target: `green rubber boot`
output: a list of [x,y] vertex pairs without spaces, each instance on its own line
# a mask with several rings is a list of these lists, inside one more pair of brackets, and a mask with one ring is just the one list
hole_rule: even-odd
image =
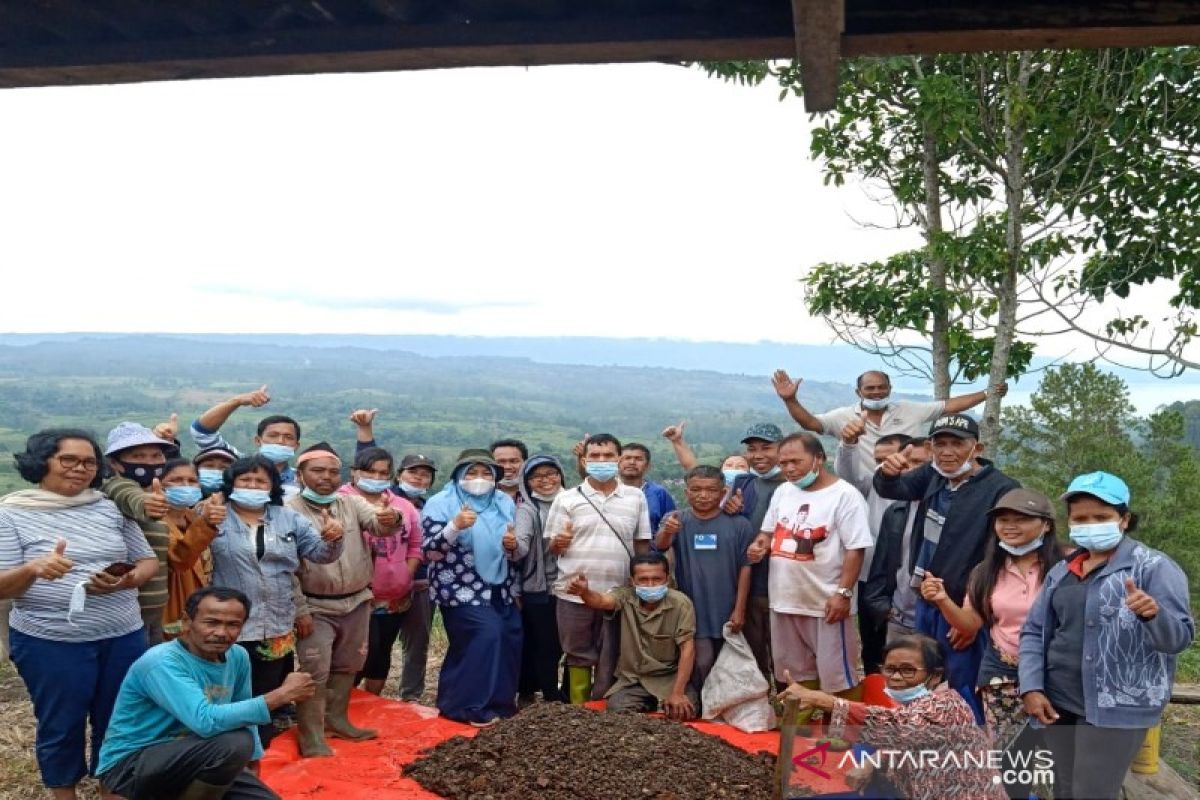
[[354,675],[347,673],[331,674],[328,680],[326,692],[325,727],[335,737],[356,741],[361,741],[376,738],[378,734],[376,730],[358,728],[348,720],[348,703],[354,680]]
[[592,688],[592,671],[590,667],[568,666],[567,670],[568,678],[569,702],[574,705],[582,705],[589,701]]
[[325,740],[324,731],[325,724],[326,690],[322,685],[311,699],[297,704],[297,737],[301,756],[305,758],[333,756],[333,752]]

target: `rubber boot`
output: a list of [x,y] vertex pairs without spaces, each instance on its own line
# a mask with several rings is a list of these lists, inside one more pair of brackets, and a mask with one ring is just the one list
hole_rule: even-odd
[[326,742],[324,734],[326,698],[326,690],[324,686],[318,688],[311,699],[297,704],[297,738],[301,755],[305,758],[333,756],[333,752]]
[[358,728],[348,720],[348,706],[350,694],[354,681],[354,675],[347,673],[330,674],[327,685],[325,717],[325,726],[334,736],[355,741],[360,741],[376,738],[378,734],[377,730]]
[[177,796],[177,800],[222,800],[232,784],[220,785],[213,785],[198,780],[192,782]]
[[574,705],[582,705],[589,701],[592,688],[592,671],[590,667],[576,666],[567,666],[569,699],[570,703]]

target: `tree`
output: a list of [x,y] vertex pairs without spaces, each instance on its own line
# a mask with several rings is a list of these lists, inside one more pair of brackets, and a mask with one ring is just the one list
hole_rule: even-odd
[[[1191,576],[1200,575],[1200,546],[1194,534],[1200,524],[1200,462],[1195,451],[1183,441],[1184,419],[1177,411],[1163,410],[1145,419],[1138,418],[1129,400],[1128,386],[1121,379],[1090,364],[1065,365],[1047,370],[1028,406],[1007,409],[1007,431],[999,452],[1006,471],[1027,486],[1054,498],[1061,494],[1073,476],[1102,469],[1120,476],[1131,487],[1132,509],[1140,515],[1136,538],[1173,556]],[[1060,530],[1065,531],[1065,518],[1060,514]]]
[[[1196,330],[1189,311],[1195,304],[1200,189],[1193,179],[1200,126],[1200,102],[1192,98],[1200,53],[1168,49],[979,54],[846,61],[837,108],[813,130],[812,153],[821,162],[827,183],[842,184],[851,176],[884,190],[897,227],[917,227],[925,245],[876,263],[816,265],[804,278],[809,311],[823,317],[841,339],[879,355],[904,373],[928,376],[938,397],[948,397],[952,384],[987,376],[991,385],[1027,370],[1039,336],[1070,331],[1089,333],[1103,355],[1112,357],[1118,347],[1145,355],[1149,367],[1173,374],[1193,364],[1184,353]],[[1097,321],[1088,315],[1097,302],[1158,278],[1179,279],[1175,316],[1166,327],[1171,340],[1156,347],[1152,337],[1164,329],[1137,315]],[[783,97],[803,94],[796,66],[740,62],[709,66],[710,73],[747,83],[777,79]],[[1000,397],[991,397],[984,411],[984,439],[996,441]],[[1154,213],[1167,199],[1171,214]]]

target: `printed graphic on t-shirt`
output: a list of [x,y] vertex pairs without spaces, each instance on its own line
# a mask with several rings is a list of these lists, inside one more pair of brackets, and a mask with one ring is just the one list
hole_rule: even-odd
[[814,527],[808,524],[810,506],[804,503],[800,507],[794,520],[782,515],[779,519],[773,532],[771,556],[800,561],[814,561],[814,548],[826,540],[828,532],[825,525]]

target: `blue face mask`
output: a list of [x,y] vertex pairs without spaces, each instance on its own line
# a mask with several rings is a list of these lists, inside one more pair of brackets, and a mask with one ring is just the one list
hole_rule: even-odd
[[607,482],[614,479],[617,476],[619,468],[617,462],[586,462],[586,472],[588,476],[600,482]]
[[270,501],[270,492],[266,490],[243,488],[236,488],[230,494],[230,500],[234,503],[245,508],[252,509],[258,509],[267,505]]
[[653,603],[661,601],[666,597],[669,587],[665,585],[651,587],[639,586],[635,586],[635,592],[638,598],[643,601]]
[[871,411],[884,411],[890,404],[890,398],[874,399],[863,398],[861,400],[861,404],[864,409]]
[[202,488],[209,491],[215,491],[220,490],[223,484],[223,471],[216,469],[202,468],[198,470],[199,481]]
[[781,468],[777,465],[776,465],[764,473],[756,472],[758,471],[750,470],[757,476],[764,479],[770,479],[777,476],[781,472]]
[[727,486],[732,486],[739,477],[746,474],[749,474],[749,470],[727,469],[722,471],[724,476],[725,482]]
[[1033,540],[1022,545],[1011,545],[1002,540],[998,540],[999,547],[1011,555],[1016,556],[1022,556],[1040,548],[1044,540],[1044,536],[1040,535]]
[[427,489],[423,488],[419,488],[401,480],[398,485],[401,492],[408,496],[415,497],[424,497],[427,493]]
[[391,482],[386,479],[360,478],[357,482],[358,488],[366,493],[375,494],[381,493],[387,490],[391,487]]
[[806,489],[816,481],[820,473],[819,469],[815,469],[798,480],[791,481],[792,485],[801,490]]
[[1103,552],[1114,549],[1120,542],[1124,535],[1117,521],[1078,525],[1071,525],[1069,529],[1070,539],[1077,545],[1091,552]]
[[906,689],[894,689],[890,687],[885,687],[884,690],[887,695],[896,702],[903,704],[907,704],[931,693],[928,687],[924,684],[920,684]]
[[337,492],[325,495],[317,493],[311,489],[306,487],[301,491],[301,496],[308,501],[321,505],[331,505],[338,497]]
[[258,454],[275,464],[285,463],[291,460],[295,454],[294,448],[283,445],[269,443],[265,443],[259,446]]
[[202,494],[201,489],[197,486],[173,486],[165,488],[164,492],[168,502],[172,506],[179,508],[187,508],[192,506],[199,502],[202,498]]

